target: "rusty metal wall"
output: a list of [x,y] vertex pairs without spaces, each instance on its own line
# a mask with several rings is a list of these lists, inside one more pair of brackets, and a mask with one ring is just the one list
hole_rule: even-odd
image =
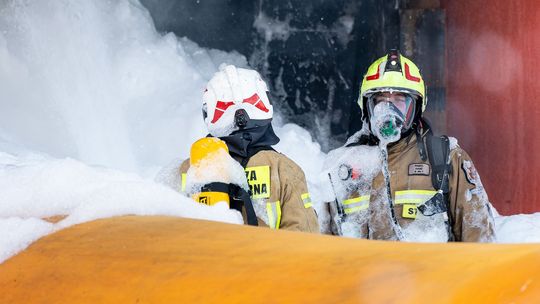
[[540,2],[535,0],[510,1],[506,0],[449,0],[442,2],[447,16],[447,104],[448,133],[457,137],[461,146],[471,155],[482,178],[483,183],[488,192],[490,200],[501,214],[527,213],[540,211],[540,158],[538,154],[540,146],[540,84],[537,76],[540,70]]

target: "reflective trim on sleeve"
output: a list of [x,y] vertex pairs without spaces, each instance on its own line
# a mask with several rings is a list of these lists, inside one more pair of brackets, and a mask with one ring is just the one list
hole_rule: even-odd
[[185,192],[186,184],[186,178],[187,174],[186,173],[182,173],[181,176],[181,192]]
[[278,201],[274,203],[267,203],[266,206],[268,218],[268,225],[269,225],[271,229],[279,229],[281,218],[281,211],[280,202]]
[[435,195],[437,192],[433,190],[405,190],[401,191],[396,191],[395,196],[395,205],[402,204],[412,204],[417,205],[421,204],[425,202]]
[[312,201],[309,193],[305,193],[301,195],[302,200],[305,208],[307,209],[308,208],[313,207]]
[[344,210],[345,214],[350,214],[359,211],[364,210],[369,208],[370,199],[370,195],[365,195],[359,197],[348,199],[342,202],[343,207],[344,205]]

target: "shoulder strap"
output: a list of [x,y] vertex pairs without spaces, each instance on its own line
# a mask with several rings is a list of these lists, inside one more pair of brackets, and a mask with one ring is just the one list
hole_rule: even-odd
[[426,148],[429,161],[432,167],[432,183],[434,188],[442,190],[445,194],[449,192],[449,185],[448,180],[444,181],[443,181],[445,169],[447,173],[446,179],[448,179],[448,175],[452,173],[452,166],[449,164],[448,159],[450,156],[450,149],[449,140],[447,136],[434,136],[429,133],[426,137]]
[[247,218],[248,225],[258,226],[258,222],[254,208],[250,195],[247,191],[238,186],[234,184],[230,184],[229,192],[229,196],[231,200],[231,208],[237,210],[241,212],[242,205],[245,209]]
[[[449,139],[446,135],[440,136],[434,136],[431,134],[426,135],[426,148],[429,161],[432,167],[432,183],[434,188],[442,191],[442,195],[440,192],[434,197],[434,202],[439,202],[434,205],[438,205],[441,210],[443,207],[447,217],[446,222],[448,234],[448,241],[454,241],[455,239],[452,229],[454,222],[450,206],[449,191],[449,176],[452,172],[452,167],[449,159],[450,155],[450,148]],[[424,214],[425,214],[424,210],[419,210]]]
[[433,136],[433,132],[431,127],[429,123],[424,118],[420,118],[418,122],[416,123],[415,130],[417,141],[417,145],[419,152],[422,161],[426,161],[428,158],[426,151],[426,147],[424,141],[424,134],[428,137]]

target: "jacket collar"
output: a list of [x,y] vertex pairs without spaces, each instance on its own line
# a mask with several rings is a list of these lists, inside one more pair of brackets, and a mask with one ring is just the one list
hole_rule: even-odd
[[228,136],[220,137],[227,144],[230,154],[235,158],[246,158],[251,156],[262,148],[269,147],[276,144],[281,140],[279,138],[275,133],[270,122],[268,124],[235,131]]
[[415,145],[417,140],[416,136],[414,132],[413,132],[407,136],[402,138],[398,141],[394,143],[388,145],[388,153],[390,154],[399,153],[407,150],[411,147]]

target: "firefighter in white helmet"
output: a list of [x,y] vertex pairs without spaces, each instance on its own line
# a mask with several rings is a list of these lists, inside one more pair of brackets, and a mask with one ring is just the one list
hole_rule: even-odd
[[[244,167],[252,203],[258,226],[267,226],[273,229],[283,229],[319,233],[319,226],[307,187],[304,173],[298,165],[284,155],[271,148],[280,141],[272,127],[273,108],[267,95],[267,86],[257,71],[224,65],[214,75],[207,85],[203,95],[202,113],[210,136],[219,138],[226,143],[230,156]],[[249,206],[231,206],[243,213],[245,223],[249,223]],[[190,164],[186,159],[179,168],[183,180],[186,176]]]
[[424,81],[416,64],[395,50],[372,63],[363,79],[358,103],[362,112],[364,128],[349,139],[345,146],[330,153],[331,158],[325,165],[336,200],[328,203],[330,215],[320,215],[328,220],[322,222],[323,232],[373,239],[415,241],[448,241],[491,242],[495,240],[494,223],[489,201],[479,176],[468,154],[457,145],[457,140],[442,136],[434,136],[422,113],[426,110],[427,102]]

